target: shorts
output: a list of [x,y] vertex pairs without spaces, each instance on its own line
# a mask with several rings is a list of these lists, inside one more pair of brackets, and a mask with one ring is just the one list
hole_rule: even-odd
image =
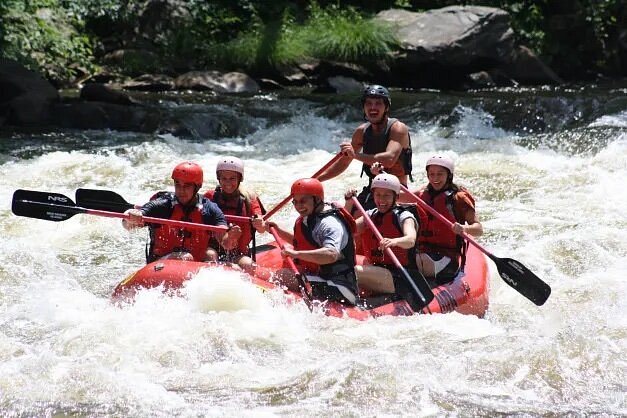
[[348,305],[355,305],[357,301],[357,296],[355,292],[343,285],[335,283],[333,281],[324,279],[318,276],[306,276],[311,285],[312,291],[312,298],[315,300],[319,300],[326,301],[324,300],[334,301]]
[[457,259],[452,259],[443,255],[435,253],[422,253],[420,254],[425,255],[430,258],[434,265],[435,276],[434,280],[437,285],[443,284],[453,280],[459,271],[459,264]]

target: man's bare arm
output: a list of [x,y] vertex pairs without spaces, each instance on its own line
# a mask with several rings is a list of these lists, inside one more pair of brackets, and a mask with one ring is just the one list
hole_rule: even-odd
[[345,171],[355,157],[356,153],[362,149],[363,145],[363,129],[360,125],[354,132],[350,143],[346,142],[340,144],[341,152],[345,153],[341,158],[318,177],[319,181],[325,181],[336,177]]

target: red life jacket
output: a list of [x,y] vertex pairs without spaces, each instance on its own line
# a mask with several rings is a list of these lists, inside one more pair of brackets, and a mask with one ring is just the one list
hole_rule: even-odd
[[356,265],[354,242],[352,236],[356,228],[355,221],[353,217],[342,207],[308,215],[308,225],[304,224],[302,216],[299,216],[294,225],[294,239],[293,244],[295,249],[299,251],[306,250],[313,250],[321,248],[314,240],[312,234],[315,225],[327,216],[336,216],[345,226],[348,232],[348,242],[342,251],[343,258],[331,264],[321,265],[314,263],[301,260],[294,260],[301,273],[318,275],[324,278],[332,276],[335,272],[348,269],[352,269]]
[[[189,230],[174,227],[166,225],[151,226],[151,232],[150,257],[154,259],[164,256],[174,251],[183,251],[191,253],[195,261],[204,261],[209,244],[209,240],[211,235],[210,231],[197,229]],[[186,214],[186,208],[177,201],[173,194],[169,194],[161,195],[157,194],[156,196],[168,198],[172,205],[172,211],[169,219],[178,221],[182,221],[203,224],[202,211],[202,199],[193,207],[188,209]]]
[[[431,215],[427,215],[427,221],[420,227],[418,248],[420,252],[435,252],[451,258],[461,257],[465,246],[463,238],[452,231],[451,227],[440,220]],[[454,197],[457,192],[451,189],[445,190],[436,194],[433,198],[427,189],[418,194],[419,197],[452,223],[458,222],[462,223],[466,221],[461,219],[455,214],[454,203]],[[464,191],[474,204],[474,200],[468,192]]]
[[[252,217],[253,215],[250,202],[240,193],[236,203],[231,200],[227,202],[219,186],[214,190],[205,191],[204,197],[208,198],[218,205],[225,215],[233,215],[247,217]],[[242,233],[238,243],[238,250],[243,254],[249,254],[249,245],[253,238],[253,229],[250,221],[233,221],[232,223],[240,226]],[[258,206],[262,207],[260,201]]]
[[[398,238],[404,236],[400,220],[400,216],[403,211],[410,210],[416,219],[419,227],[421,220],[415,205],[411,205],[412,209],[407,206],[403,206],[397,205],[387,212],[382,213],[377,210],[371,215],[371,219],[383,237],[388,238]],[[361,234],[363,253],[373,264],[394,265],[388,254],[379,249],[379,241],[373,231],[368,229]],[[391,247],[392,251],[399,261],[401,265],[412,267],[415,263],[415,246],[409,249],[405,249],[398,247]]]

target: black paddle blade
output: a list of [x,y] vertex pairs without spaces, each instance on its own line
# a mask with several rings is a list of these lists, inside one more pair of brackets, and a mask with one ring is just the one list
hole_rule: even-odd
[[516,260],[507,258],[499,258],[490,254],[490,258],[495,262],[500,275],[507,284],[538,306],[543,305],[551,294],[551,289],[549,285],[543,281],[525,266]]
[[43,192],[18,189],[13,193],[12,208],[12,212],[16,215],[58,222],[68,219],[78,213],[84,213],[83,208],[77,208],[72,200],[66,196],[60,194],[49,192]]
[[75,197],[77,205],[89,209],[101,210],[119,213],[123,213],[128,209],[134,208],[134,205],[129,203],[121,196],[113,191],[92,189],[84,189],[80,188],[76,190]]
[[422,274],[422,273],[414,269],[411,270],[413,277],[408,270],[401,266],[399,270],[405,279],[405,283],[401,282],[398,284],[402,287],[408,287],[405,289],[400,289],[403,296],[415,312],[419,312],[429,304],[434,298],[434,294],[428,283]]

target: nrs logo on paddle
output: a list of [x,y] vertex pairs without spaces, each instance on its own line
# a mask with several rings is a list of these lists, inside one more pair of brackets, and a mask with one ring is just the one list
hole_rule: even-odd
[[62,196],[55,196],[49,195],[47,198],[48,201],[59,202],[63,203],[67,203],[68,201],[68,199],[66,197]]

